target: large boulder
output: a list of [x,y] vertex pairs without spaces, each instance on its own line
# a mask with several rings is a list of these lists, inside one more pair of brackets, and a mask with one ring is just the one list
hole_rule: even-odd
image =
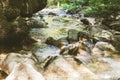
[[[26,17],[26,16],[31,16],[33,13],[36,13],[38,11],[42,9],[46,6],[47,3],[47,0],[0,0],[1,3],[3,7],[5,7],[7,6],[13,9],[14,8],[14,9],[18,9],[20,11],[20,14],[21,16]],[[10,12],[10,11],[9,12]],[[14,13],[14,12],[13,12]],[[10,13],[11,14],[11,13]]]
[[59,57],[55,57],[57,58],[55,59],[48,65],[43,74],[44,74],[45,79],[48,80],[55,80],[53,79],[58,80],[101,80],[95,75],[97,74],[95,74],[82,64],[82,62],[78,60],[76,62],[76,59],[75,59],[70,56],[63,56],[65,57],[61,56],[57,56]]
[[27,38],[28,40],[29,34],[28,36],[30,29],[27,25],[25,19],[21,17],[20,17],[18,18],[12,22],[9,22],[3,19],[2,21],[0,18],[0,33],[1,31],[0,36],[0,48],[4,48],[7,47],[12,49],[13,45],[14,46],[22,45],[26,39]]
[[[20,10],[16,8],[9,7],[5,7],[3,10],[3,15],[6,17],[7,21],[11,21],[18,17],[19,15],[20,17]],[[13,14],[14,14],[14,15],[13,16]]]
[[35,1],[31,0],[0,0],[0,50],[1,50],[7,47],[11,49],[12,51],[13,46],[15,49],[16,45],[18,46],[22,46],[24,42],[26,44],[31,43],[29,35],[29,32],[31,28],[30,26],[32,26],[26,22],[29,21],[24,17],[31,17],[33,13],[34,13],[44,8],[46,5],[47,0],[41,1],[43,0],[33,0]]
[[2,67],[5,67],[3,68],[2,69],[2,70],[8,72],[8,75],[6,79],[4,80],[45,80],[41,73],[35,69],[39,69],[35,66],[38,64],[35,64],[36,62],[35,56],[34,58],[33,55],[29,52],[25,52],[24,55],[17,53],[9,53],[6,57],[3,63]]

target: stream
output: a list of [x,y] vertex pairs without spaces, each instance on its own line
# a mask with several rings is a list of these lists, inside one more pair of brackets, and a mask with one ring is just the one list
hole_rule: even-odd
[[[48,25],[48,28],[33,28],[30,34],[31,34],[32,37],[38,41],[38,42],[34,44],[35,48],[34,52],[37,57],[38,57],[39,61],[41,61],[48,57],[49,56],[59,56],[60,50],[60,49],[54,46],[45,44],[45,40],[49,37],[53,37],[54,39],[58,39],[62,38],[67,37],[68,31],[70,29],[84,30],[83,29],[83,28],[81,24],[80,23],[79,19],[75,18],[74,18],[71,16],[65,13],[65,11],[62,11],[58,9],[48,10],[50,9],[45,9],[41,11],[36,14],[44,14],[43,17],[46,23],[47,21]],[[98,59],[98,61],[92,64],[88,64],[84,65],[91,73],[87,72],[89,73],[86,75],[87,71],[85,70],[83,70],[83,72],[81,76],[85,76],[89,78],[74,79],[77,80],[120,80],[120,55],[114,54],[114,53],[111,55],[115,57],[102,57]],[[94,74],[97,78],[90,79],[88,76],[88,75],[92,75],[90,74]],[[51,12],[55,12],[57,15],[58,16],[54,15],[49,15],[47,14]],[[70,80],[72,79],[61,79],[63,80]],[[78,71],[76,71],[71,74],[75,74],[77,73],[74,73]],[[53,79],[54,80],[62,80],[60,79]],[[69,66],[64,67],[67,69]],[[49,80],[53,80],[51,79],[49,79]]]
[[[31,34],[31,35],[34,39],[38,41],[35,45],[37,45],[39,47],[36,51],[36,55],[38,54],[39,57],[40,55],[44,58],[47,58],[45,57],[50,56],[59,55],[60,49],[56,47],[51,45],[47,45],[45,44],[45,40],[49,37],[53,37],[55,39],[66,38],[68,33],[68,30],[71,29],[80,29],[79,26],[80,26],[77,20],[78,19],[72,19],[68,17],[64,17],[64,18],[59,16],[55,16],[46,14],[45,13],[49,13],[49,9],[44,11],[44,10],[38,13],[39,14],[44,14],[43,16],[45,17],[43,17],[45,21],[46,23],[47,21],[48,25],[47,24],[48,28],[39,28],[41,29],[37,28],[33,28],[30,34]],[[65,12],[59,11],[58,9],[58,14],[62,15],[60,14],[62,13],[64,15],[66,15]],[[56,10],[55,12],[57,12]],[[48,11],[48,12],[46,12],[47,11]]]

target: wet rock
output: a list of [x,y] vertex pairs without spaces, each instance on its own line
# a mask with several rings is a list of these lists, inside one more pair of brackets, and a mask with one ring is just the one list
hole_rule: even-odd
[[119,53],[120,51],[120,36],[119,32],[118,32],[114,34],[114,41],[113,39],[112,43],[115,47],[117,51],[118,50]]
[[67,45],[69,44],[66,37],[61,37],[63,38],[58,39],[62,44]]
[[117,19],[104,19],[102,22],[103,25],[107,25],[105,26],[108,27],[111,29],[118,31],[120,31],[120,27],[119,29],[120,23],[119,24],[120,20],[120,19],[116,20]]
[[[69,56],[58,56],[46,69],[44,73],[44,75],[45,79],[54,80],[52,79],[59,80],[57,79],[64,80],[79,80],[77,79],[84,80],[94,80],[95,78],[95,75],[96,77],[97,78],[97,76],[93,73],[87,68],[83,65],[80,63],[77,62],[79,61],[76,61],[73,57]],[[96,79],[96,80],[100,80],[98,79]]]
[[103,51],[104,55],[104,57],[112,57],[115,52],[107,51]]
[[92,33],[94,35],[94,39],[98,40],[99,41],[112,42],[110,41],[114,40],[114,34],[111,32],[107,30],[101,29],[100,31],[96,33],[96,31],[94,34]]
[[91,53],[91,51],[94,45],[88,42],[77,42],[73,44],[69,44],[66,46],[61,47],[61,49],[60,54],[64,55],[67,54],[74,55],[75,56],[86,53],[90,55]]
[[56,56],[52,57],[54,56],[49,56],[41,63],[41,67],[44,69],[46,69],[51,63],[52,65],[52,62],[58,57]]
[[[47,15],[55,16],[64,17],[68,16],[68,14],[66,14],[66,10],[61,9],[57,8],[54,8],[52,9],[47,8],[45,9],[41,11],[40,10],[40,14]],[[70,15],[69,14],[69,16],[70,16]]]
[[[44,16],[38,13],[34,14],[30,19],[32,22],[33,20],[33,26],[37,27],[37,25],[39,29],[39,27],[42,28],[46,28],[48,23],[46,23],[44,18],[42,17]],[[28,21],[29,21],[29,20],[28,19]]]
[[[71,73],[69,73],[69,70],[65,69],[68,68],[68,64],[70,67],[71,65],[70,66],[66,59],[64,59],[63,57],[59,57],[56,60],[54,60],[54,62],[51,65],[48,66],[48,68],[45,70],[44,74],[45,74],[45,77],[46,79],[53,80],[53,79],[67,79],[68,78],[70,80],[71,77],[75,75],[72,75]],[[75,78],[77,77],[78,78],[78,76],[77,76],[78,75],[77,72],[76,72],[72,69],[73,72],[72,73],[75,72],[74,74],[77,74],[76,77],[75,77],[74,79],[75,80]],[[61,62],[62,62],[62,65],[61,65]],[[50,76],[53,76],[53,77],[50,77]],[[55,67],[53,68],[53,66]],[[60,64],[58,65],[58,64]],[[50,73],[48,74],[48,73]],[[70,69],[70,68],[69,69]],[[70,76],[71,75],[71,76]],[[70,78],[69,77],[70,77]]]
[[92,50],[92,54],[93,56],[98,58],[99,57],[103,57],[104,56],[104,52],[97,47],[95,46]]
[[68,32],[68,37],[67,38],[69,43],[77,42],[78,40],[78,33],[79,31],[74,29],[70,29]]
[[57,15],[60,17],[66,17],[70,16],[65,13]]
[[[51,37],[47,38],[47,40],[46,40],[46,44],[55,45],[59,46],[59,44],[56,42],[56,40]],[[56,42],[56,43],[55,42]],[[57,44],[56,44],[57,43]]]
[[90,40],[90,37],[87,33],[79,31],[77,34],[77,40],[79,41],[84,39],[89,40]]
[[111,29],[113,29],[119,31],[120,31],[120,27],[119,29],[120,23],[119,24],[120,20],[118,21],[117,21],[110,24]]
[[59,48],[60,48],[65,45],[68,44],[65,39],[61,39],[55,40],[54,38],[50,37],[48,39],[47,37],[46,43],[50,45],[53,45]]
[[117,52],[117,51],[114,46],[110,43],[106,42],[104,42],[100,41],[102,42],[97,42],[92,50],[92,55],[93,55],[97,57],[103,57],[101,56],[109,57],[113,54]]
[[94,43],[101,41],[105,42],[109,42],[111,41],[103,37],[94,37],[93,40]]
[[95,25],[100,26],[102,26],[102,22],[103,18],[95,18]]
[[45,80],[41,73],[36,70],[37,68],[35,62],[36,64],[36,59],[33,57],[31,53],[26,53],[22,54],[16,53],[9,53],[6,58],[2,66],[3,68],[4,66],[4,70],[9,72],[9,74],[6,79],[7,80],[17,80],[21,79],[22,80],[22,79],[27,80],[29,79],[34,80],[39,80],[37,79],[41,80]]
[[81,19],[80,21],[84,23],[82,24],[89,25],[90,25],[90,22],[86,19]]
[[83,51],[83,49],[80,54],[75,57],[77,60],[81,61],[82,64],[86,64],[93,63],[95,59],[94,60],[94,56],[93,58],[87,51]]
[[7,73],[2,70],[0,70],[0,79],[4,79],[9,75]]
[[92,40],[93,43],[95,43],[99,41],[102,41],[109,42],[113,40],[114,40],[114,33],[107,28],[104,27],[106,26],[101,25],[103,26],[98,26],[94,25],[96,26],[87,26],[83,29],[88,32],[87,33],[87,34],[90,40]]
[[81,22],[86,25],[94,25],[95,23],[95,19],[93,18],[84,18],[80,19]]
[[74,14],[73,13],[72,18],[78,19],[80,16],[79,14]]
[[[84,53],[89,53],[90,54],[91,53],[91,49],[92,49],[94,45],[90,40],[90,38],[86,33],[82,32],[79,31],[79,32],[73,29],[72,28],[70,34],[72,35],[68,35],[68,41],[71,42],[69,41],[74,40],[74,44],[72,41],[72,44],[69,44],[66,46],[61,47],[60,55],[61,54],[65,54],[76,55],[86,52]],[[75,35],[72,33],[76,33],[77,36],[73,36]],[[76,39],[76,43],[75,41]]]
[[28,23],[29,27],[34,28],[48,28],[47,24],[42,18],[38,17],[35,18],[35,17],[32,18],[27,20],[27,25]]
[[110,43],[106,42],[98,42],[94,45],[96,46],[100,49],[104,51],[105,50],[109,50],[115,52],[116,50],[114,46]]
[[56,16],[58,14],[51,12],[49,12],[48,15]]
[[[69,50],[73,47],[73,44],[69,44],[66,46],[62,46],[60,52],[61,55],[65,55],[68,54]],[[76,54],[76,53],[75,52],[75,54]]]

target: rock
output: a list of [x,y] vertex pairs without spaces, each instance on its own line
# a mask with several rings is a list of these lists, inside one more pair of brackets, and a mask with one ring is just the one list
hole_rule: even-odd
[[[69,79],[69,80],[74,79],[75,80],[79,78],[80,79],[79,77],[79,74],[76,71],[74,71],[74,69],[71,68],[72,67],[72,65],[69,65],[69,62],[65,59],[63,57],[58,57],[52,62],[52,64],[49,65],[48,68],[45,70],[44,74],[45,74],[45,77],[46,79],[52,80],[57,78],[57,79],[60,79],[61,80],[62,79],[63,80],[63,79]],[[68,69],[71,69],[72,70],[72,73],[70,73]],[[75,75],[72,75],[73,72]],[[61,62],[62,62],[62,65],[61,65]],[[52,76],[51,78],[50,76]],[[58,64],[60,64],[58,65]],[[71,77],[69,78],[69,77]],[[70,79],[70,78],[72,78]],[[54,66],[54,67],[53,67]],[[69,66],[69,67],[68,66]],[[75,76],[76,75],[76,76]]]
[[92,57],[89,53],[85,51],[81,51],[81,54],[75,57],[75,58],[81,62],[82,64],[86,64],[93,63],[94,57]]
[[62,46],[65,46],[69,44],[66,37],[63,37],[57,40],[60,42],[61,42]]
[[89,25],[90,25],[90,22],[86,19],[81,19],[80,21],[84,23],[82,24]]
[[98,58],[99,57],[103,57],[104,56],[104,52],[97,47],[95,46],[92,50],[92,54],[93,56]]
[[[73,44],[69,44],[66,46],[62,46],[60,52],[61,55],[64,55],[68,54],[70,49],[72,48],[73,50]],[[77,54],[78,50],[74,49],[76,50],[72,52],[76,52],[75,51],[77,52],[73,54]]]
[[[24,42],[26,44],[32,43],[32,40],[29,35],[29,32],[31,28],[26,22],[25,18],[22,18],[25,17],[31,17],[33,13],[34,13],[42,9],[46,6],[47,2],[47,0],[42,1],[40,0],[36,0],[32,1],[28,0],[24,1],[26,0],[17,1],[15,0],[8,0],[6,1],[0,0],[1,3],[0,8],[0,33],[1,31],[0,38],[0,50],[5,49],[6,49],[6,47],[11,49],[12,51],[13,47],[15,50],[16,46],[18,46],[22,47]],[[43,24],[39,24],[39,26],[43,26]],[[20,17],[21,15],[22,17]]]
[[44,70],[45,69],[58,57],[56,56],[52,57],[54,56],[49,56],[42,62],[41,66]]
[[[15,19],[19,16],[20,16],[20,10],[16,8],[12,7],[5,7],[4,11],[3,12],[4,16],[6,17],[8,21],[11,21]],[[14,14],[14,15],[13,16],[13,14]]]
[[77,42],[78,40],[78,33],[79,31],[74,29],[70,29],[68,32],[68,37],[67,38],[69,43]]
[[5,79],[8,75],[5,71],[1,70],[0,71],[0,79]]
[[4,66],[4,70],[8,70],[9,74],[5,80],[30,80],[28,79],[33,80],[39,80],[37,79],[41,80],[45,80],[41,73],[36,70],[37,68],[35,62],[36,64],[36,61],[34,57],[33,57],[31,53],[26,53],[23,55],[24,54],[14,53],[9,53],[4,62],[2,66],[3,68]]
[[114,36],[113,32],[108,29],[110,28],[105,28],[105,26],[101,25],[103,26],[98,26],[94,25],[96,26],[88,26],[85,28],[83,29],[88,32],[87,33],[86,35],[88,35],[89,39],[93,41],[93,43],[95,43],[99,41],[105,41],[109,42],[113,40],[114,40]]
[[62,14],[57,15],[60,17],[67,17],[70,16],[64,13]]
[[48,15],[56,16],[58,14],[51,12],[49,12]]
[[88,41],[86,41],[85,43],[84,41],[84,46],[86,46],[86,51],[91,54],[92,53],[91,50],[93,49],[94,45],[92,42]]
[[120,33],[115,33],[114,36],[114,40],[112,42],[113,46],[115,47],[118,52],[120,52]]
[[32,18],[27,20],[27,25],[28,23],[29,27],[34,28],[48,28],[47,24],[43,19],[38,16],[39,17],[32,17]]
[[63,46],[68,44],[65,39],[61,39],[55,40],[54,38],[50,37],[48,39],[47,37],[46,43],[50,45],[53,45],[59,48],[61,48]]
[[110,40],[113,40],[113,33],[112,33],[109,31],[107,31],[103,30],[101,34],[101,38],[102,37],[104,36],[106,39]]
[[117,51],[114,46],[110,43],[106,42],[104,42],[100,41],[102,42],[97,42],[92,50],[92,55],[97,56],[95,57],[100,57],[105,56],[106,57],[111,56],[111,52],[112,54],[117,52]]
[[29,37],[29,32],[31,28],[29,27],[28,26],[26,23],[25,19],[21,17],[17,17],[19,18],[15,18],[17,19],[12,22],[8,22],[5,20],[1,20],[0,23],[0,27],[1,25],[0,29],[1,27],[0,32],[1,32],[0,37],[0,47],[3,48],[1,47],[6,47],[10,48],[10,46],[12,51],[12,47],[15,46],[19,46],[23,44],[23,42],[27,42],[24,40],[29,39],[28,41],[31,39],[27,37]]
[[100,80],[98,79],[94,79],[96,78],[94,77],[99,78],[87,68],[83,65],[82,66],[81,61],[79,64],[79,61],[78,61],[72,57],[70,56],[58,56],[45,70],[45,72],[43,73],[46,80],[48,79],[51,80],[55,79],[58,80],[79,80],[77,79],[82,80]]
[[114,46],[110,43],[106,42],[98,42],[94,45],[96,46],[100,49],[104,51],[106,50],[115,52],[116,50]]
[[66,46],[61,47],[60,55],[61,53],[63,55],[68,54],[76,56],[82,54],[86,53],[84,54],[88,53],[86,54],[91,54],[91,50],[93,47],[93,45],[88,42],[77,42],[73,44],[69,44]]
[[79,41],[84,39],[89,40],[90,40],[90,38],[88,34],[84,32],[79,31],[77,34],[77,40]]
[[119,29],[120,23],[119,24],[120,20],[120,19],[116,20],[117,19],[104,19],[102,22],[103,25],[107,25],[105,26],[108,27],[111,29],[118,31],[120,31],[120,27]]
[[40,73],[36,70],[35,70],[33,66],[29,64],[21,63],[23,64],[19,64],[15,66],[13,70],[6,79],[7,80],[21,80],[19,79],[23,80],[21,79],[26,80],[30,80],[28,79],[35,80],[39,80],[37,79],[41,80],[45,80],[41,73]]
[[95,25],[98,26],[102,26],[102,22],[103,18],[95,18]]
[[119,24],[120,20],[118,21],[116,21],[111,23],[109,27],[112,29],[117,30],[115,31],[120,31],[120,27],[119,29],[120,23]]
[[[9,6],[7,7],[11,8],[15,8],[19,10],[20,11],[20,15],[24,17],[28,17],[32,16],[32,14],[37,12],[38,11],[39,11],[44,8],[45,8],[46,4],[47,4],[47,0],[41,1],[43,0],[36,0],[32,1],[28,0],[24,1],[26,0],[15,1],[17,0],[10,0],[4,1],[0,0],[2,4],[3,7]],[[10,14],[14,12],[12,12],[10,11],[12,10],[7,11],[11,13]],[[7,14],[9,15],[9,13]]]
[[110,51],[104,51],[103,54],[104,52],[104,57],[112,57],[112,53],[113,55],[114,53]]
[[93,38],[92,37],[93,43],[96,43],[100,41],[101,42],[106,42],[110,43],[115,47],[117,51],[120,51],[119,46],[120,45],[119,42],[120,41],[119,38],[120,37],[119,34],[120,34],[119,31],[112,31],[106,28],[105,30],[102,26],[91,26],[91,30],[90,28],[91,32],[90,33]]
[[82,22],[84,23],[82,24],[89,25],[94,25],[95,23],[95,19],[93,18],[83,18],[79,20]]

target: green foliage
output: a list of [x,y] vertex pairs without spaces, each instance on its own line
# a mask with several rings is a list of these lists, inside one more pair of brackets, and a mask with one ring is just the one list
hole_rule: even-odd
[[89,0],[89,5],[92,9],[93,11],[99,15],[101,15],[102,14],[107,16],[108,14],[108,16],[112,14],[112,15],[116,15],[116,14],[120,13],[120,7],[119,3],[120,5],[120,0]]
[[65,3],[61,5],[63,9],[65,9],[72,10],[77,8],[77,6],[72,5],[74,4],[69,4]]
[[52,0],[48,2],[51,3],[52,6],[53,4],[56,5],[58,4],[56,3],[60,3],[61,7],[64,9],[72,10],[76,9],[82,5],[86,0]]
[[80,13],[85,14],[89,14],[93,13],[93,9],[90,7],[85,7],[87,8],[81,11],[80,12]]
[[92,14],[101,15],[101,14],[107,16],[108,15],[112,15],[110,14],[115,15],[120,14],[120,0],[52,0],[52,3],[56,5],[57,5],[58,1],[59,2],[61,7],[64,9],[73,10],[74,11],[79,8],[80,8],[80,13],[88,14]]

